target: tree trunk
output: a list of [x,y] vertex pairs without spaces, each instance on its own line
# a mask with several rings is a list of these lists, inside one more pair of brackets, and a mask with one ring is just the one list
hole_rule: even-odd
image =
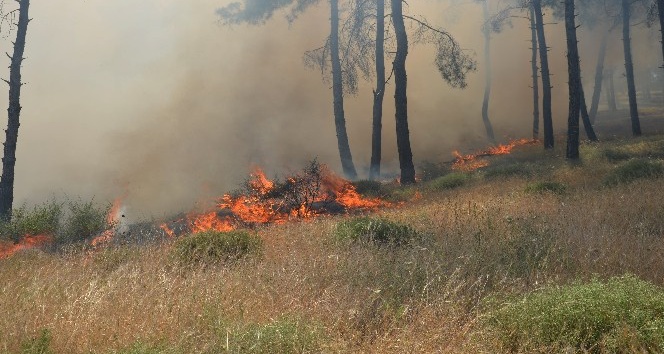
[[396,134],[401,173],[400,184],[405,185],[415,183],[415,173],[409,136],[407,100],[407,83],[406,62],[408,51],[408,39],[403,17],[402,0],[391,0],[392,12],[392,20],[395,31],[397,44],[397,48],[393,64],[395,83]]
[[580,108],[582,120],[587,138],[592,141],[596,142],[598,139],[591,122],[587,108],[586,102],[585,95],[582,82],[579,77]]
[[488,0],[484,0],[482,3],[483,8],[484,20],[485,22],[483,27],[484,43],[485,76],[485,87],[482,108],[482,118],[485,126],[487,137],[492,143],[496,142],[492,125],[489,118],[488,111],[492,80],[491,67],[490,37],[489,17]]
[[566,156],[567,159],[579,159],[579,118],[581,91],[580,90],[580,69],[578,47],[576,32],[574,5],[574,0],[565,0],[564,4],[565,8],[565,23],[567,42],[568,73],[569,101],[568,130]]
[[632,125],[632,131],[634,136],[641,136],[641,131],[638,113],[633,65],[631,49],[630,28],[630,0],[622,0],[623,24],[623,39],[626,75],[628,90],[629,106]]
[[554,146],[554,140],[551,103],[551,86],[548,59],[548,48],[546,44],[546,40],[544,30],[543,18],[541,4],[541,0],[533,0],[533,8],[535,15],[537,36],[538,38],[541,67],[543,95],[543,114],[544,136],[544,145],[545,149],[552,149]]
[[607,31],[602,38],[598,54],[594,83],[594,87],[589,115],[590,117],[590,121],[594,124],[596,118],[601,91],[602,84],[603,80],[604,64],[605,59],[608,40],[609,32]]
[[[664,0],[657,0],[658,7],[658,11],[660,26],[660,31],[662,34],[662,39],[661,43],[662,47],[663,58],[664,60]],[[664,92],[663,95],[664,97]]]
[[617,106],[615,94],[614,77],[614,69],[610,67],[607,71],[607,76],[606,85],[608,86],[606,92],[607,105],[608,105],[610,111],[614,112],[617,111]]
[[535,22],[535,17],[533,8],[531,5],[530,12],[531,40],[531,45],[532,57],[531,61],[532,75],[533,101],[533,139],[535,140],[539,139],[539,97],[537,57],[537,52],[538,48],[536,27]]
[[357,179],[357,174],[354,166],[347,133],[345,120],[343,94],[343,86],[339,48],[339,17],[338,0],[330,0],[331,14],[331,24],[330,45],[333,83],[333,102],[337,139],[343,172],[346,178],[353,179]]
[[11,60],[10,68],[9,93],[8,120],[8,124],[6,132],[6,140],[4,144],[4,156],[2,159],[2,175],[0,179],[0,218],[10,221],[12,212],[17,141],[20,122],[19,123],[21,108],[20,102],[21,82],[21,66],[25,49],[27,30],[29,19],[28,13],[30,4],[28,0],[20,0],[19,18],[17,28],[16,40],[14,43],[14,51]]
[[384,15],[385,17],[385,4],[384,0],[377,0],[376,25],[376,45],[375,49],[376,69],[376,88],[374,91],[373,111],[372,134],[372,151],[370,169],[370,179],[374,180],[380,177],[380,170],[382,150],[382,125],[383,103],[386,83],[385,76],[384,48],[385,24]]

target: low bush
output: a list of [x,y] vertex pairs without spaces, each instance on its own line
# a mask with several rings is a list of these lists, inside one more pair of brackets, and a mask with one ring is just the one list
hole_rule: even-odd
[[469,177],[468,175],[463,173],[455,172],[446,175],[435,179],[429,183],[429,187],[434,190],[444,190],[451,189],[459,187],[463,185],[468,181]]
[[260,254],[262,246],[262,241],[258,235],[241,230],[225,232],[209,231],[192,234],[179,239],[175,242],[172,253],[174,257],[180,264],[187,265],[210,265],[220,263],[226,263],[236,261],[249,256]]
[[647,159],[633,159],[619,165],[605,177],[604,184],[610,186],[631,182],[640,179],[661,177],[664,173],[664,167],[661,162]]
[[594,280],[588,283],[580,283],[550,288],[502,301],[488,300],[489,310],[485,318],[485,325],[491,337],[502,350],[513,352],[580,352],[603,353],[638,352],[662,352],[664,346],[664,289],[641,280],[633,276],[626,276],[613,278],[605,282]]
[[450,168],[442,163],[438,163],[425,160],[420,164],[419,169],[420,173],[419,173],[421,180],[425,182],[430,181],[450,173]]
[[383,197],[391,192],[386,185],[378,181],[366,180],[360,180],[352,183],[358,193],[364,196],[373,197]]
[[525,178],[532,177],[533,173],[532,169],[527,166],[523,164],[510,164],[506,165],[500,165],[493,167],[486,168],[484,173],[484,177],[488,179],[496,179],[512,177],[520,177]]
[[539,182],[531,183],[526,186],[526,192],[535,193],[546,193],[561,194],[565,193],[567,189],[567,185],[559,182],[548,181]]
[[422,238],[422,235],[409,225],[403,224],[380,218],[361,217],[342,222],[337,225],[335,232],[336,237],[339,241],[352,243],[356,242],[386,245],[403,245],[411,243]]
[[0,235],[10,238],[14,241],[19,241],[24,235],[51,235],[55,234],[59,227],[59,223],[62,215],[62,205],[53,200],[29,209],[25,205],[13,211],[11,221],[0,223]]

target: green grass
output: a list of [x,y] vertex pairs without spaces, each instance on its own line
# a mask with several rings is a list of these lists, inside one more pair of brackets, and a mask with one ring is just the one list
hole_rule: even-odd
[[335,236],[337,240],[346,243],[364,243],[384,245],[406,245],[422,238],[422,235],[409,225],[396,222],[381,218],[361,217],[344,221],[336,225]]
[[462,186],[467,183],[470,178],[468,174],[458,172],[454,172],[435,179],[431,181],[428,185],[430,189],[437,191],[452,189]]
[[511,164],[507,164],[494,166],[490,166],[484,170],[484,177],[488,179],[496,179],[513,177],[528,178],[532,177],[534,173],[531,167],[524,164],[518,163],[513,163]]
[[504,301],[489,302],[485,323],[488,332],[497,343],[501,349],[513,352],[570,352],[610,353],[623,352],[661,352],[664,348],[664,289],[628,275],[609,279],[606,283],[595,279],[587,283],[576,283],[571,285],[551,287],[522,296],[518,296]]
[[664,165],[659,161],[655,160],[655,161],[647,159],[632,159],[619,165],[604,178],[604,184],[608,186],[614,186],[620,184],[629,183],[639,179],[656,178],[661,177],[664,173]]
[[543,193],[564,194],[567,190],[567,185],[559,182],[547,181],[542,181],[538,182],[534,182],[529,184],[525,187],[526,192],[533,193]]
[[256,235],[243,230],[236,230],[227,232],[207,231],[188,235],[177,240],[173,246],[172,255],[181,265],[208,265],[233,262],[244,258],[250,256],[260,255],[262,246],[262,240]]

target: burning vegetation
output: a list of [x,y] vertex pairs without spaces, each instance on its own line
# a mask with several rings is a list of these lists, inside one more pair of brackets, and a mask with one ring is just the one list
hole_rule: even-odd
[[499,155],[506,155],[511,153],[513,149],[520,146],[533,145],[537,144],[539,140],[527,139],[523,139],[513,140],[506,144],[502,144],[477,152],[473,154],[463,155],[457,151],[453,152],[455,159],[451,167],[455,170],[466,171],[472,171],[489,165],[489,163],[484,157]]

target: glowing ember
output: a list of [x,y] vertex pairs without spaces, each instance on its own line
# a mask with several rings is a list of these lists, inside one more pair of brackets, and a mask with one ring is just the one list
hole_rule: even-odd
[[47,244],[53,241],[53,237],[48,235],[37,235],[33,236],[27,235],[22,238],[20,242],[16,244],[6,244],[0,243],[0,259],[9,257],[19,251],[24,250],[36,248]]
[[480,159],[483,157],[510,154],[515,147],[529,145],[537,144],[538,140],[525,139],[514,140],[506,144],[502,144],[474,154],[464,155],[460,154],[458,151],[454,151],[455,159],[452,166],[453,169],[465,171],[471,171],[479,168],[488,166],[490,162]]

